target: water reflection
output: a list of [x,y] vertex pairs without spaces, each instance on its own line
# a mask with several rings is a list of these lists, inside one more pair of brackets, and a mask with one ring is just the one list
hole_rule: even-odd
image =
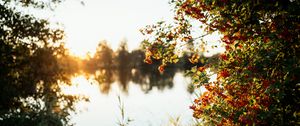
[[96,80],[99,85],[101,93],[108,94],[112,83],[117,82],[122,90],[124,92],[128,92],[128,84],[131,82],[140,86],[141,90],[145,93],[147,93],[153,89],[155,86],[158,90],[162,90],[166,88],[172,88],[173,86],[173,82],[174,76],[176,72],[184,72],[183,68],[173,66],[169,66],[166,70],[168,72],[162,73],[164,74],[159,73],[157,69],[159,62],[158,62],[154,65],[145,64],[142,59],[137,59],[136,61],[134,60],[131,62],[142,62],[130,66],[127,64],[132,64],[129,62],[123,63],[121,62],[119,66],[111,68],[99,68],[92,71],[89,71],[89,73],[85,73],[87,78],[91,78],[95,80]]
[[[82,62],[83,72],[87,78],[91,78],[97,81],[99,85],[101,93],[107,94],[110,91],[112,83],[117,82],[122,90],[124,92],[128,92],[128,84],[131,82],[140,86],[141,90],[145,93],[147,93],[155,87],[159,90],[163,90],[166,88],[170,89],[174,86],[173,81],[175,73],[179,72],[183,72],[187,70],[196,65],[201,66],[201,63],[196,64],[192,64],[188,61],[189,55],[185,55],[181,58],[179,63],[175,64],[171,64],[166,67],[166,72],[162,74],[157,70],[160,63],[160,61],[153,60],[153,64],[147,64],[143,62],[144,58],[144,52],[141,50],[135,50],[131,52],[128,51],[126,41],[121,43],[119,49],[115,52],[110,48],[106,41],[101,41],[98,46],[96,52],[94,56],[87,59]],[[194,91],[189,88],[189,92]],[[203,62],[208,59],[207,57]]]
[[175,73],[175,69],[169,69],[173,71],[164,74],[160,74],[156,69],[151,69],[151,67],[150,67],[146,69],[140,69],[132,68],[134,69],[125,68],[129,70],[115,69],[103,69],[95,71],[95,73],[87,75],[85,75],[89,78],[92,78],[97,81],[99,85],[101,93],[107,94],[110,90],[111,86],[114,82],[118,83],[123,92],[128,92],[128,84],[131,82],[140,86],[141,90],[145,93],[147,93],[153,89],[155,86],[158,90],[162,90],[166,88],[172,88],[173,86],[173,80]]
[[[73,78],[72,79],[73,86],[63,88],[62,92],[69,94],[78,94],[90,97],[89,98],[90,102],[82,102],[76,105],[76,109],[81,111],[81,113],[72,116],[72,122],[79,126],[90,125],[105,125],[110,126],[117,125],[118,119],[120,119],[120,111],[118,107],[118,101],[117,97],[120,95],[124,104],[125,112],[126,116],[134,120],[129,125],[165,125],[169,123],[168,120],[171,118],[180,117],[180,122],[185,125],[188,125],[192,120],[192,111],[188,107],[191,103],[191,94],[186,91],[186,87],[189,82],[187,78],[184,77],[182,73],[176,73],[173,77],[172,83],[174,83],[172,89],[163,91],[156,86],[156,88],[153,88],[146,93],[141,89],[141,85],[130,81],[127,84],[127,92],[122,91],[124,90],[123,86],[117,78],[113,83],[109,84],[100,84],[91,77],[88,80],[85,75],[80,75]],[[103,89],[103,86],[109,86],[110,88],[106,95],[104,94],[97,89]]]

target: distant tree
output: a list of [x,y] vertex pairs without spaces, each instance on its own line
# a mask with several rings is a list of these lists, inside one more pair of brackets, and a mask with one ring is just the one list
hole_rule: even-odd
[[[75,76],[73,75],[79,74],[84,70],[83,65],[84,60],[79,57],[74,56],[70,55],[70,54],[67,50],[63,49],[61,50],[64,52],[57,57],[58,63],[61,69],[63,69],[63,70],[64,75],[71,76]],[[64,48],[63,46],[62,48]]]
[[65,74],[65,68],[61,67],[58,60],[63,55],[64,51],[62,41],[64,34],[62,30],[50,28],[49,22],[46,20],[37,18],[32,15],[25,13],[20,10],[27,9],[37,9],[35,10],[50,8],[54,7],[61,0],[52,0],[51,2],[31,0],[15,1],[17,0],[4,0],[0,2],[0,125],[11,126],[17,125],[32,126],[36,125],[51,126],[71,125],[69,121],[70,118],[69,113],[74,110],[73,104],[80,98],[73,96],[69,96],[62,93],[59,84],[64,83],[69,83],[69,79]]
[[[300,27],[299,23],[300,19],[299,11],[300,7],[300,1],[296,0],[260,0],[256,1],[250,0],[246,1],[236,0],[172,0],[175,10],[175,23],[171,25],[161,22],[154,25],[147,26],[142,32],[147,37],[143,43],[146,51],[145,61],[150,64],[154,58],[163,61],[158,70],[164,71],[165,66],[170,63],[176,63],[183,45],[187,45],[185,49],[194,54],[190,58],[191,63],[197,63],[202,59],[199,55],[199,46],[201,42],[206,43],[202,38],[207,35],[217,32],[222,35],[221,40],[225,45],[226,51],[220,55],[220,62],[208,64],[203,67],[194,67],[187,73],[192,77],[193,83],[197,86],[203,86],[208,90],[195,99],[194,104],[191,108],[194,112],[194,117],[200,119],[202,124],[207,125],[299,125],[300,85],[300,43],[299,41]],[[214,69],[217,76],[217,80],[213,82],[209,82],[209,74],[206,69]],[[194,35],[193,28],[197,22],[204,32],[197,36]]]
[[115,62],[116,62],[118,67],[121,69],[122,68],[129,67],[131,66],[130,62],[131,64],[130,59],[131,61],[130,56],[130,54],[128,50],[127,41],[128,40],[124,40],[122,41],[121,41],[120,45],[116,52],[115,57]]
[[117,65],[118,75],[120,83],[121,84],[124,91],[128,91],[128,84],[131,78],[132,73],[131,72],[133,64],[133,58],[135,57],[130,57],[130,53],[128,52],[127,41],[128,40],[122,40],[120,44],[119,48],[116,52],[115,58],[115,62]]
[[96,52],[93,58],[92,57],[92,61],[96,68],[105,68],[109,69],[109,68],[113,67],[114,61],[113,63],[114,54],[113,50],[111,48],[108,44],[107,41],[101,41],[98,45],[96,51]]
[[141,65],[146,63],[143,62],[144,58],[144,54],[143,50],[140,49],[134,50],[130,53],[130,56],[132,60],[131,60],[132,62],[134,58],[136,62],[134,62],[132,63],[132,67],[135,69],[141,69],[138,67],[143,66]]

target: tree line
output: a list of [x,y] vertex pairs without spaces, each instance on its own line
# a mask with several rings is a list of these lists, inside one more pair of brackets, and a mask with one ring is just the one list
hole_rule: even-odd
[[[210,57],[204,57],[202,63],[194,64],[190,62],[191,57],[190,54],[186,54],[179,58],[181,59],[179,63],[167,66],[165,69],[166,72],[159,72],[158,67],[161,63],[161,61],[153,59],[151,65],[145,62],[145,53],[143,49],[138,49],[130,51],[128,50],[126,41],[121,41],[118,49],[114,51],[109,45],[107,41],[102,41],[98,43],[95,54],[84,59],[82,59],[70,56],[65,58],[64,63],[71,67],[74,74],[84,74],[88,77],[92,77],[99,83],[100,89],[102,93],[109,93],[110,87],[113,82],[118,82],[124,92],[128,92],[128,86],[129,82],[140,85],[141,89],[146,93],[150,91],[155,87],[162,91],[165,87],[172,88],[173,86],[173,79],[176,73],[180,72],[183,73],[187,70],[191,69],[195,65],[202,66],[207,62],[215,62],[218,60],[217,55]],[[192,90],[189,91],[192,93]]]

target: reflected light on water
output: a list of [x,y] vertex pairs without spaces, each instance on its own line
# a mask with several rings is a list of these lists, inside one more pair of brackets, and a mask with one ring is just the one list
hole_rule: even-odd
[[191,103],[192,99],[190,94],[186,91],[187,84],[189,83],[182,74],[176,73],[173,82],[175,83],[173,88],[162,91],[155,87],[147,93],[143,92],[139,84],[129,82],[128,86],[129,88],[127,93],[122,91],[119,82],[112,82],[110,91],[108,94],[104,94],[99,90],[100,86],[92,77],[88,77],[89,79],[83,75],[76,76],[71,79],[72,85],[65,85],[61,86],[63,93],[71,95],[76,95],[85,96],[89,98],[89,102],[80,102],[76,104],[75,109],[80,112],[75,115],[71,115],[72,117],[71,122],[78,126],[93,125],[99,125],[110,126],[117,125],[117,122],[120,118],[120,111],[118,107],[118,101],[117,96],[120,95],[125,105],[125,115],[134,120],[131,124],[134,125],[163,125],[168,124],[168,120],[172,117],[180,117],[182,124],[189,124],[191,121],[192,113],[188,107]]
[[97,88],[96,86],[91,84],[89,80],[84,76],[82,75],[78,75],[80,76],[76,76],[72,78],[71,79],[71,85],[63,85],[62,84],[61,89],[64,94],[71,95],[78,95],[87,97],[91,97],[95,96],[98,92]]

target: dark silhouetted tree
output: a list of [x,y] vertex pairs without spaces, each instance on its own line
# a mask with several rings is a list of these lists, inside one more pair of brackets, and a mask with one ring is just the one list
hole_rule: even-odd
[[56,5],[59,0],[54,0],[50,2],[39,2],[32,0],[21,1],[21,2],[13,0],[0,1],[0,82],[0,125],[12,126],[17,125],[32,126],[36,125],[53,126],[70,125],[69,121],[70,117],[69,114],[74,108],[73,103],[78,100],[78,97],[66,95],[60,92],[59,83],[69,83],[68,77],[64,75],[66,68],[61,67],[58,59],[63,55],[64,51],[62,43],[63,36],[64,34],[62,30],[50,28],[49,22],[47,20],[35,18],[34,16],[24,13],[19,10],[26,9],[42,9],[51,8]]

